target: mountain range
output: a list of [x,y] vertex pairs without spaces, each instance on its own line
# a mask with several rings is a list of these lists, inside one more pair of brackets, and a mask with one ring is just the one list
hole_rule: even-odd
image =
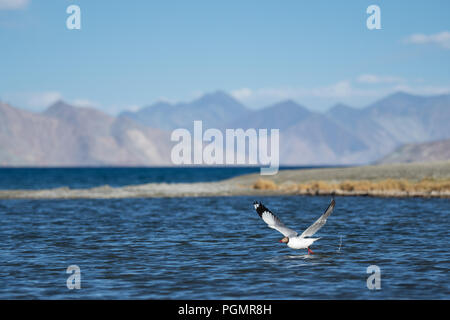
[[283,101],[258,110],[249,109],[225,92],[217,91],[186,103],[159,102],[134,112],[124,112],[114,117],[92,108],[84,108],[72,106],[62,101],[57,102],[41,113],[33,113],[0,102],[0,165],[9,166],[74,166],[133,165],[171,165],[170,152],[174,142],[170,141],[170,132],[177,128],[185,128],[192,131],[194,120],[202,120],[204,128],[232,129],[239,128],[275,128],[280,130],[280,164],[290,165],[360,164],[374,162],[405,144],[426,142],[450,138],[450,95],[428,96],[418,96],[400,92],[390,95],[363,108],[355,108],[339,103],[324,113],[314,112],[291,100]]
[[398,163],[421,162],[437,162],[450,161],[450,139],[421,143],[406,144],[398,148],[393,152],[384,157],[377,162],[383,164],[388,163]]
[[169,138],[168,133],[158,129],[146,127],[124,117],[115,118],[95,109],[74,107],[59,100],[42,113],[33,113],[19,109],[0,103],[0,165],[7,166],[98,166],[109,165],[113,166],[128,165],[166,165],[170,154],[170,147],[166,142]]

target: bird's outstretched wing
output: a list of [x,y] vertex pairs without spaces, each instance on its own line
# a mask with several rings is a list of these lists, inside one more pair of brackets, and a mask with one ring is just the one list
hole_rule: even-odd
[[258,214],[269,227],[274,229],[278,231],[284,235],[286,237],[293,237],[298,235],[299,234],[295,231],[285,226],[277,216],[273,214],[270,210],[265,207],[262,203],[255,201],[254,204],[255,209]]
[[301,238],[308,237],[309,237],[315,234],[318,230],[324,226],[327,220],[327,219],[332,212],[334,208],[335,204],[335,200],[333,198],[331,202],[331,203],[325,211],[316,222],[306,229],[300,236]]

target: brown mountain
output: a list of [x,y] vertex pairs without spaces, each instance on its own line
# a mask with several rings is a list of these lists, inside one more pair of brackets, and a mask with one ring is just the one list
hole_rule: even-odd
[[40,114],[14,108],[4,103],[0,103],[0,164],[8,166],[69,166],[138,165],[165,165],[169,163],[170,156],[169,134],[163,131],[142,126],[129,119],[115,118],[91,108],[74,107],[63,102],[59,101]]
[[345,128],[336,123],[321,113],[313,112],[291,100],[287,100],[253,112],[231,123],[229,127],[240,128],[274,128],[280,130],[280,162],[287,165],[296,165],[346,163],[354,163],[353,159],[346,157],[357,153],[362,152],[368,148],[359,138]]
[[[383,98],[364,108],[358,109],[343,105],[337,105],[325,113],[314,112],[290,100],[282,102],[257,110],[250,110],[225,93],[219,91],[199,98],[191,102],[175,104],[160,103],[133,113],[125,113],[118,117],[113,117],[95,109],[74,107],[61,101],[54,104],[42,113],[34,113],[14,108],[6,104],[0,104],[0,165],[35,166],[129,165],[170,165],[170,151],[174,144],[170,140],[170,130],[180,127],[192,131],[194,120],[204,120],[204,127],[214,127],[223,131],[228,128],[280,129],[280,163],[286,165],[353,164],[369,163],[377,160],[406,144],[450,139],[450,95],[428,96],[417,96],[399,92]],[[443,149],[435,151],[446,155]]]
[[450,138],[450,130],[448,124],[450,120],[450,95],[424,96],[417,96],[401,92],[397,92],[377,101],[361,110],[342,105],[335,106],[327,112],[327,116],[341,126],[346,128],[365,143],[368,147],[366,151],[359,156],[360,162],[372,162],[392,152],[397,148],[405,144],[426,142]]
[[450,161],[450,138],[445,140],[415,144],[407,144],[397,149],[393,152],[384,157],[377,162],[381,163],[394,163],[417,162],[427,162],[446,161]]
[[203,120],[203,128],[222,128],[224,124],[249,114],[249,110],[234,98],[222,91],[215,92],[206,94],[190,102],[186,103],[171,104],[166,102],[159,102],[141,109],[135,112],[123,112],[121,116],[127,117],[149,127],[165,130],[173,130],[177,128],[192,128],[193,120]]

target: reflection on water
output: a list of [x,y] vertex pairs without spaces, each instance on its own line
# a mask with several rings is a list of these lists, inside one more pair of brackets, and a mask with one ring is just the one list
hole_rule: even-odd
[[[317,219],[329,202],[329,197],[287,197],[248,197],[176,198],[93,200],[0,200],[0,213],[2,220],[0,227],[0,298],[96,299],[100,298],[125,299],[129,298],[206,299],[303,299],[307,298],[368,299],[417,298],[450,299],[448,277],[450,256],[448,251],[449,209],[448,199],[400,199],[353,197],[336,198],[336,208],[325,226],[317,234],[320,238],[312,248],[315,254],[309,256],[306,250],[293,250],[278,242],[281,235],[266,226],[253,210],[252,201],[260,200],[281,217],[285,224],[301,232]],[[381,290],[371,291],[366,288],[367,268],[371,264],[381,268]],[[66,268],[74,264],[81,268],[81,290],[68,290]]]

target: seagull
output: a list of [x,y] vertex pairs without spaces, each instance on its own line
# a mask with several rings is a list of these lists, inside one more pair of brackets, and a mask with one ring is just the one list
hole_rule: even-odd
[[260,202],[254,201],[254,208],[258,214],[269,227],[278,231],[285,237],[278,241],[287,244],[287,246],[293,249],[307,249],[309,254],[315,254],[309,247],[316,241],[321,238],[311,238],[318,230],[324,226],[328,218],[332,212],[335,206],[335,201],[333,198],[328,207],[316,222],[309,227],[300,235],[295,231],[285,226],[278,217],[274,214]]

